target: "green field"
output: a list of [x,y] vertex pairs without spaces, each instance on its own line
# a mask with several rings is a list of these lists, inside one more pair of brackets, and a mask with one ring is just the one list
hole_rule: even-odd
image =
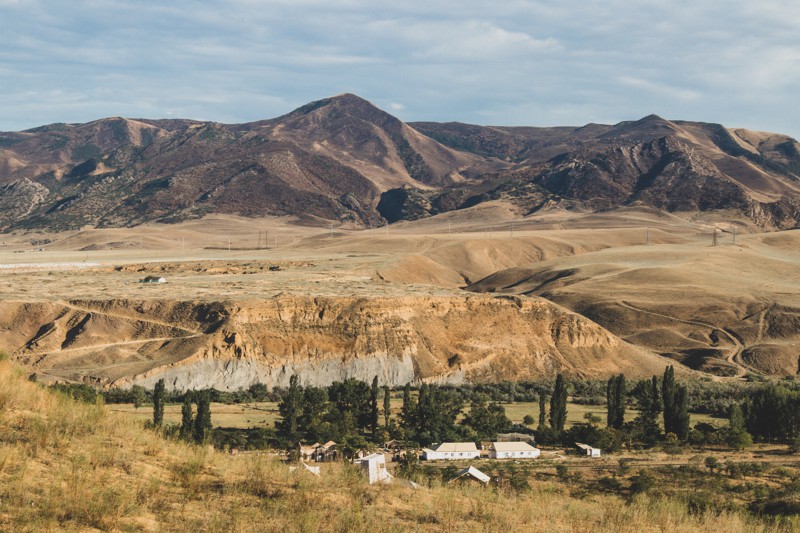
[[[276,402],[255,402],[244,404],[227,404],[211,403],[212,424],[216,427],[241,428],[272,427],[279,416]],[[605,425],[606,415],[605,406],[587,405],[568,403],[567,426],[585,421],[584,415],[591,413],[601,419],[601,425]],[[538,402],[517,402],[504,405],[507,415],[514,423],[521,423],[524,416],[529,414],[538,422]],[[144,422],[152,417],[152,405],[145,405],[137,409],[131,404],[113,404],[108,407],[114,411]],[[164,421],[168,424],[179,424],[181,420],[181,404],[168,404],[165,408]],[[691,423],[706,422],[722,425],[726,421],[703,414],[691,414]],[[392,398],[392,414],[394,419],[400,411],[402,401],[398,398]],[[637,411],[629,409],[626,413],[626,420],[631,420],[637,415]]]

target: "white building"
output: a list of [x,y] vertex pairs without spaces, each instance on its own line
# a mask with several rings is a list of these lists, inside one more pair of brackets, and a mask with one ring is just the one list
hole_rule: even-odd
[[579,453],[580,453],[589,457],[601,457],[601,449],[592,447],[586,444],[578,443],[574,443],[578,449]]
[[362,471],[368,478],[369,484],[384,483],[391,483],[393,477],[386,468],[385,459],[384,455],[381,453],[376,453],[367,456],[360,459],[360,463]]
[[526,442],[493,442],[490,447],[489,452],[489,457],[493,459],[526,458],[538,458],[540,455],[540,450],[532,446]]
[[472,441],[467,443],[442,443],[433,449],[427,448],[423,448],[423,452],[421,458],[425,460],[454,460],[480,458],[480,452]]

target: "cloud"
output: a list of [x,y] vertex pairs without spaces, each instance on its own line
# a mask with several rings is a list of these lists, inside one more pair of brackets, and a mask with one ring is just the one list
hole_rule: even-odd
[[106,115],[181,116],[237,123],[277,116],[311,100],[348,91],[382,104],[407,120],[454,120],[496,124],[551,125],[635,119],[652,112],[669,118],[710,121],[800,135],[796,121],[784,110],[794,108],[795,89],[800,82],[800,6],[779,0],[714,2],[606,0],[602,2],[509,0],[500,6],[474,0],[430,0],[424,2],[373,0],[226,0],[217,2],[133,0],[75,0],[71,2],[44,2],[40,0],[0,0],[0,130],[20,129],[54,121],[86,121]]

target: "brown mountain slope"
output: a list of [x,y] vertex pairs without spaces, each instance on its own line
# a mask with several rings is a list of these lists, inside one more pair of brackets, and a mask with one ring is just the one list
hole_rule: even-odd
[[505,158],[516,162],[514,168],[482,177],[481,182],[442,192],[416,191],[388,191],[384,197],[384,215],[418,218],[441,212],[473,206],[486,201],[505,200],[516,204],[522,213],[531,214],[557,203],[571,209],[592,211],[639,205],[675,212],[693,212],[726,209],[767,229],[794,227],[800,218],[800,144],[787,136],[728,129],[715,124],[670,121],[651,115],[638,121],[621,123],[614,126],[590,125],[583,128],[492,128],[455,124],[414,123],[415,127],[446,144],[484,155]]
[[800,144],[783,135],[724,128],[720,125],[666,120],[655,115],[613,125],[590,124],[579,128],[486,127],[460,124],[415,123],[410,126],[355,95],[345,94],[313,102],[275,119],[236,125],[184,120],[105,119],[86,124],[55,124],[17,133],[0,133],[0,228],[76,228],[84,225],[129,226],[148,221],[172,222],[217,213],[249,216],[297,215],[363,226],[418,219],[499,199],[514,205],[519,214],[533,214],[555,205],[578,211],[595,211],[630,206],[645,206],[693,216],[697,212],[724,210],[735,219],[747,219],[768,230],[794,227],[800,218]]
[[454,151],[416,132],[402,122],[354,95],[342,95],[310,104],[275,120],[233,126],[189,121],[136,121],[114,118],[83,125],[58,124],[18,133],[0,134],[0,227],[26,227],[75,228],[83,225],[122,226],[155,220],[170,221],[200,217],[208,213],[225,213],[252,216],[301,214],[369,226],[382,223],[374,208],[381,190],[408,183],[420,187],[444,185],[504,166],[471,154]]

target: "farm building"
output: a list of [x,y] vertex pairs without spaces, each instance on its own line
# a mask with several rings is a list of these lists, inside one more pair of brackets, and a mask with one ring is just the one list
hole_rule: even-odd
[[300,458],[304,460],[312,460],[316,462],[324,462],[335,461],[338,457],[338,452],[337,445],[334,441],[329,441],[324,444],[315,443],[307,446],[300,445],[299,450]]
[[474,467],[471,466],[460,471],[452,478],[447,482],[451,484],[472,482],[476,482],[484,485],[488,485],[491,478],[487,475]]
[[359,459],[362,471],[367,477],[369,484],[384,483],[391,483],[393,477],[386,468],[385,458],[382,453],[375,453]]
[[146,276],[139,281],[139,283],[166,283],[167,279],[160,276]]
[[540,456],[540,450],[532,446],[526,442],[493,442],[489,449],[489,457],[495,459],[524,458],[536,458]]
[[425,460],[453,460],[479,458],[480,452],[472,441],[467,443],[442,443],[433,449],[427,448],[423,448],[423,452],[421,458]]
[[601,457],[601,449],[592,447],[586,444],[579,443],[575,443],[575,445],[578,450],[579,454],[584,455],[590,457]]

